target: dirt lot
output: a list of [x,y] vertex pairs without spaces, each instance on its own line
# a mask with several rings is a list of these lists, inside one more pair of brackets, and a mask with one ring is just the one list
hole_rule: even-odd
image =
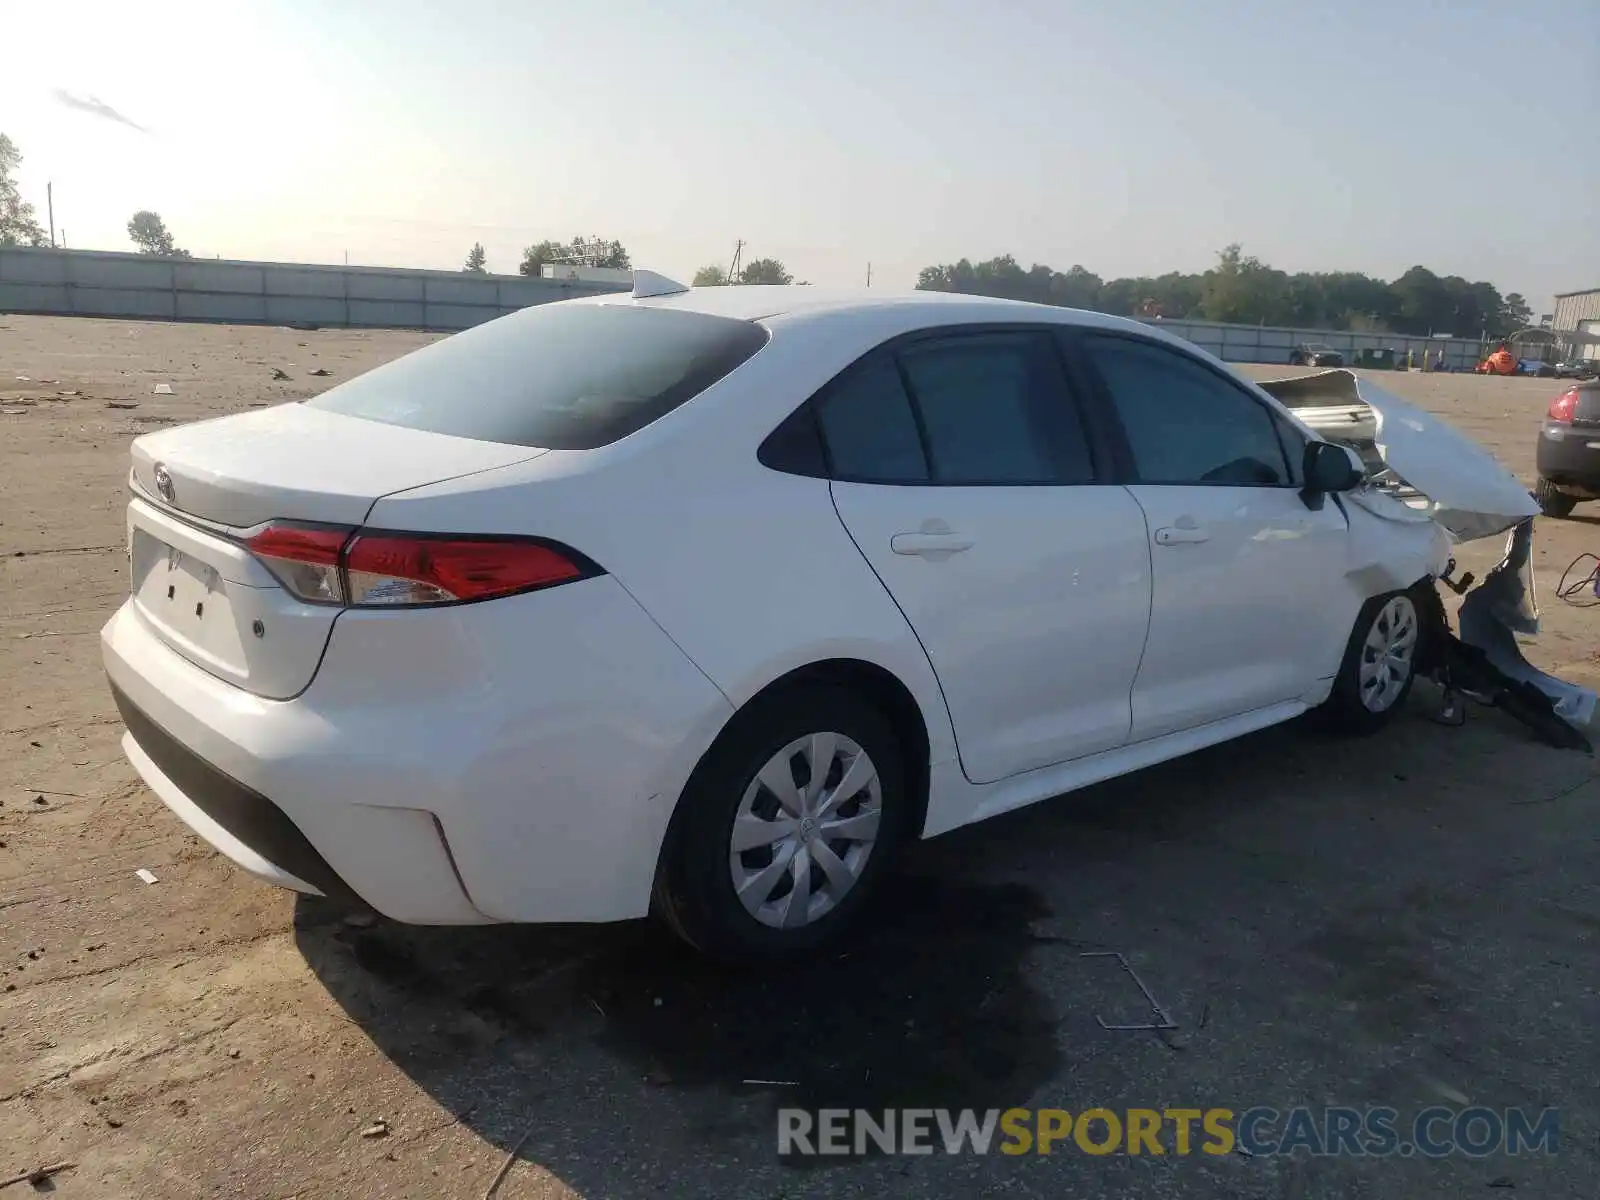
[[[350,923],[339,912],[256,885],[183,831],[119,756],[119,724],[101,678],[96,631],[126,590],[122,522],[128,440],[155,426],[310,394],[429,340],[418,335],[0,318],[0,1175],[64,1159],[63,1197],[481,1196],[513,1146],[517,1156],[502,1197],[1131,1195],[1461,1197],[1491,1186],[1538,1196],[1594,1196],[1600,1127],[1600,791],[1589,756],[1539,747],[1499,713],[1478,709],[1459,730],[1430,723],[1424,693],[1385,736],[1351,746],[1286,727],[938,840],[914,854],[882,919],[841,957],[791,971],[726,978],[687,958],[650,929],[421,931]],[[1554,1158],[1332,1160],[1087,1156],[885,1159],[795,1167],[776,1158],[774,1112],[779,1105],[1082,1108],[1454,1104],[1560,1108],[1561,1150]],[[1383,383],[1458,423],[1526,477],[1549,381],[1391,375]],[[1600,505],[1541,525],[1537,555],[1546,627],[1528,655],[1577,682],[1600,683],[1600,614],[1563,606],[1552,594],[1561,568],[1583,550],[1600,550]],[[1183,1028],[1170,1037],[1102,1031],[1093,1018],[1138,1020],[1139,995],[1105,960],[1078,956],[1097,946],[1123,951]],[[1498,539],[1463,556],[1480,571],[1498,557]],[[380,1117],[388,1136],[361,1136]]]

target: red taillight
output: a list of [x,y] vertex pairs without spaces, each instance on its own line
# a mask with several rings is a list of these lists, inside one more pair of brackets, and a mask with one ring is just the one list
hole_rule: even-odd
[[599,570],[576,553],[552,543],[535,539],[460,537],[383,532],[355,533],[345,529],[273,524],[246,540],[245,546],[294,594],[307,602],[365,607],[403,607],[464,603],[515,594],[591,576]]
[[351,604],[381,606],[456,603],[488,599],[576,580],[589,572],[566,553],[544,542],[504,539],[438,538],[386,533],[357,535],[344,555]]
[[340,565],[341,552],[350,535],[349,529],[274,524],[266,527],[245,541],[245,545],[289,591],[302,600],[322,604],[344,604],[346,596]]
[[1547,412],[1548,419],[1560,423],[1571,423],[1574,418],[1579,395],[1578,390],[1575,386],[1562,393],[1551,402]]

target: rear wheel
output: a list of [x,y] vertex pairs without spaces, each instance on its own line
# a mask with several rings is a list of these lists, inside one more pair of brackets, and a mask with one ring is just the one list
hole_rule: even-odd
[[1541,477],[1537,481],[1533,494],[1542,512],[1548,517],[1561,518],[1568,516],[1573,510],[1577,502],[1577,498],[1562,492],[1550,481]]
[[707,954],[735,960],[778,957],[812,950],[845,931],[869,895],[901,837],[908,807],[901,747],[887,716],[849,691],[832,685],[804,685],[757,701],[738,716],[704,758],[686,787],[657,879],[656,909],[679,936]]
[[1387,724],[1404,703],[1413,687],[1422,638],[1422,619],[1416,599],[1411,592],[1396,592],[1371,599],[1364,606],[1353,630],[1331,695],[1319,711],[1324,723],[1341,732],[1357,734],[1373,733]]

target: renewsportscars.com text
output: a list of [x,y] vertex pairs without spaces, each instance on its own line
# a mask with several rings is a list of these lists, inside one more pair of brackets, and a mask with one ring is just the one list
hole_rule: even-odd
[[1560,1145],[1558,1110],[1431,1107],[1404,1121],[1398,1110],[1386,1107],[1356,1108],[1331,1106],[1320,1108],[1128,1108],[974,1110],[925,1109],[869,1110],[784,1108],[778,1112],[778,1154],[808,1156],[886,1154],[1050,1154],[1059,1150],[1094,1155],[1283,1155],[1441,1158],[1458,1154],[1479,1158],[1493,1154],[1556,1154]]

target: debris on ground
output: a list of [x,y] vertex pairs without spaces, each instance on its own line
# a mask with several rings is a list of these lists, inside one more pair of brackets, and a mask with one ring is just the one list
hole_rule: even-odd
[[109,409],[116,409],[129,410],[139,407],[138,402],[126,400],[108,400],[105,405]]
[[1458,614],[1459,634],[1453,632],[1438,595],[1426,600],[1423,616],[1432,634],[1423,642],[1427,651],[1418,669],[1442,684],[1443,700],[1436,722],[1455,726],[1465,722],[1464,698],[1502,709],[1550,746],[1589,752],[1592,746],[1579,727],[1593,717],[1597,693],[1537,670],[1524,658],[1515,638],[1538,633],[1539,619],[1531,562],[1532,520],[1519,523],[1508,535],[1505,557],[1469,592],[1465,576],[1460,586],[1443,577],[1454,592],[1466,594]]
[[70,398],[80,396],[81,392],[75,389],[58,391],[57,395],[64,398]]
[[28,411],[24,408],[18,407],[6,407],[0,409],[0,414],[7,415],[23,415]]
[[307,373],[310,375],[318,377],[324,377],[331,376],[332,372],[324,368],[320,367]]
[[274,380],[288,380],[292,378],[287,372],[275,366],[272,370],[271,378]]
[[158,882],[158,878],[153,872],[146,868],[139,868],[135,873],[138,878],[147,884],[153,884]]
[[154,386],[153,390],[153,394],[164,395],[170,395],[174,394],[171,385],[166,383],[161,383]]
[[492,1200],[518,1157],[523,1147],[531,1136],[536,1126],[536,1122],[529,1125],[522,1135],[507,1154],[498,1171],[483,1194],[483,1200]]
[[1179,1028],[1145,985],[1124,956],[1118,951],[1089,951],[1080,953],[1080,958],[1113,958],[1136,984],[1158,1021],[1154,1023],[1111,1025],[1096,1013],[1096,1020],[1102,1029],[1109,1031],[1171,1031]]
[[0,1188],[5,1188],[17,1183],[25,1182],[40,1189],[56,1174],[75,1168],[77,1164],[70,1161],[60,1161],[55,1163],[41,1166],[0,1179]]
[[383,1118],[378,1118],[370,1125],[359,1132],[361,1137],[370,1139],[386,1137],[390,1132],[389,1123]]

